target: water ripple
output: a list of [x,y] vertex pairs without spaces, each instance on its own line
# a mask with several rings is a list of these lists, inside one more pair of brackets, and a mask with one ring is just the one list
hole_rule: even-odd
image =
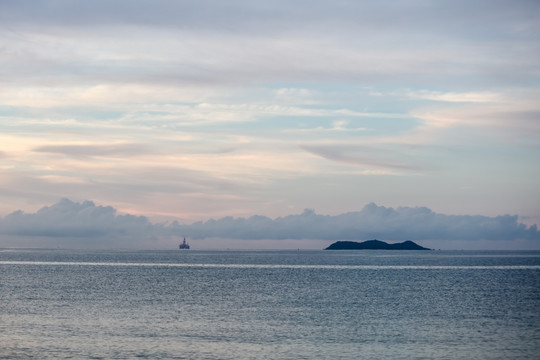
[[93,266],[116,267],[154,267],[177,268],[221,268],[244,269],[309,269],[366,270],[388,270],[392,269],[401,270],[481,270],[487,269],[515,270],[540,270],[540,265],[497,265],[489,266],[483,265],[477,266],[449,265],[451,266],[431,265],[306,265],[284,264],[214,264],[192,263],[151,263],[129,262],[69,262],[47,261],[0,261],[0,265],[21,265],[44,266]]

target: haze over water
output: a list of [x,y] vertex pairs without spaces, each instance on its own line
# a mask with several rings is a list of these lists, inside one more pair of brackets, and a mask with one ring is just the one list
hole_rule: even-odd
[[540,347],[540,252],[371,251],[135,251],[5,250],[0,252],[0,358],[88,358],[267,359],[381,359],[484,358],[488,359],[535,358]]

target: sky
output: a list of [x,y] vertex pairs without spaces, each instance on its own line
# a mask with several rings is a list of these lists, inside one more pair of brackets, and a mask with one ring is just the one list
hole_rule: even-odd
[[411,240],[441,248],[540,249],[540,187],[540,3],[536,1],[325,1],[208,1],[136,0],[128,1],[4,0],[0,2],[0,240],[0,246],[103,246],[168,248],[185,235],[203,248],[240,247],[318,248],[332,240],[349,239]]

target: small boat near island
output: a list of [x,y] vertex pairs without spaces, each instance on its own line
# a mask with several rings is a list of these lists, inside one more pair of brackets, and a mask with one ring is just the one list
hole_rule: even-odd
[[179,249],[190,249],[190,245],[186,242],[186,240],[184,236],[183,242],[179,245]]

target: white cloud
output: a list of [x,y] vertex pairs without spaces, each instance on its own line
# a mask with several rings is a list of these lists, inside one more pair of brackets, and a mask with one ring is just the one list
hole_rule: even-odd
[[416,109],[412,111],[411,115],[423,121],[424,125],[419,128],[420,132],[429,131],[435,131],[447,128],[456,127],[463,127],[480,128],[488,132],[509,137],[515,137],[522,138],[538,136],[540,133],[540,106],[535,102],[527,99],[523,100],[516,99],[516,100],[507,99],[505,103],[498,103],[487,105],[468,105],[464,106],[432,108],[428,107]]
[[478,103],[499,102],[504,100],[504,97],[500,94],[493,92],[484,91],[474,92],[465,92],[461,93],[457,92],[446,92],[427,90],[419,90],[415,91],[407,91],[402,94],[407,97],[419,99],[423,99],[444,102],[462,102],[466,103],[470,102],[474,103]]

